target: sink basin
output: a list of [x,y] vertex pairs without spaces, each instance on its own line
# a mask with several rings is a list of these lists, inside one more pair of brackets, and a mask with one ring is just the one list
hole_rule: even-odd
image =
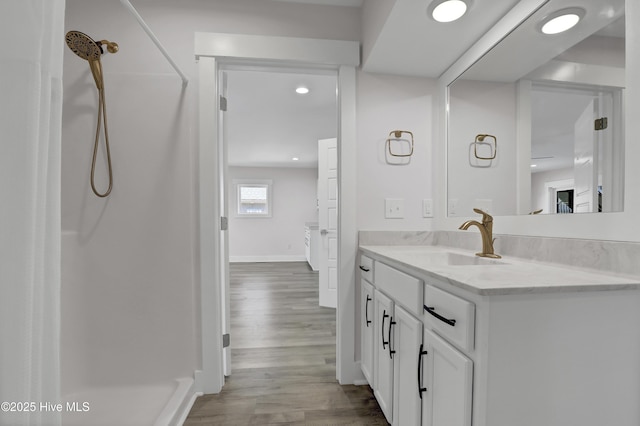
[[449,265],[492,265],[503,264],[505,263],[497,259],[475,256],[471,256],[455,253],[448,252],[444,253],[445,259],[445,263]]
[[382,250],[391,257],[396,257],[417,265],[428,266],[436,266],[495,265],[503,265],[507,263],[500,259],[496,259],[477,256],[473,254],[469,254],[443,250],[439,248],[431,246],[421,247],[422,246],[406,247],[399,247],[389,246]]
[[497,259],[488,258],[451,252],[439,252],[435,253],[427,253],[420,257],[420,262],[431,265],[461,266],[468,265],[499,265],[505,263]]

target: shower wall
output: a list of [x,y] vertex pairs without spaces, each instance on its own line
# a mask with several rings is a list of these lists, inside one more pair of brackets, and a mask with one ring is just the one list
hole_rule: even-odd
[[[200,1],[136,0],[132,2],[191,81],[184,90],[180,79],[127,10],[118,1],[67,0],[65,30],[79,30],[98,40],[106,38],[121,45],[119,53],[102,55],[114,177],[113,193],[106,199],[95,198],[90,189],[89,178],[93,140],[95,131],[97,96],[88,64],[66,49],[64,60],[64,100],[62,154],[62,217],[63,239],[62,316],[62,394],[77,394],[85,389],[132,387],[190,377],[201,366],[199,328],[197,196],[197,84],[193,41],[195,31],[224,32],[354,40],[359,38],[359,11],[351,8],[313,6],[260,0]],[[96,180],[99,189],[103,191],[107,182],[104,153],[101,147]]]

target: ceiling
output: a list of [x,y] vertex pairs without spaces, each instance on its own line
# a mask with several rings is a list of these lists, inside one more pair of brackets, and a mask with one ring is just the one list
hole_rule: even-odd
[[[254,70],[227,70],[227,94],[228,104],[224,119],[224,123],[228,149],[228,162],[230,166],[259,167],[317,167],[318,155],[318,140],[337,137],[337,79],[335,74],[313,74],[297,72]],[[307,87],[310,93],[303,95],[297,94],[294,89],[301,85]]]

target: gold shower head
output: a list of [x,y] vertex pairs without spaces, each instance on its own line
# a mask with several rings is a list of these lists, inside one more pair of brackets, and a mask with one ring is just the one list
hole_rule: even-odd
[[103,44],[107,46],[107,51],[111,53],[116,53],[119,49],[117,43],[106,40],[101,40],[97,42],[87,35],[78,31],[68,31],[65,37],[68,47],[79,57],[88,61],[97,87],[101,91],[103,87],[102,70],[100,60],[101,56],[104,52],[102,48]]
[[77,31],[69,31],[66,35],[65,39],[68,46],[73,52],[81,58],[89,61],[94,60],[100,60],[103,51],[100,45],[84,33]]
[[99,60],[101,56],[104,52],[102,48],[103,44],[107,46],[107,51],[110,53],[115,53],[120,49],[117,43],[106,40],[101,40],[97,42],[87,35],[78,31],[69,31],[66,35],[65,39],[68,46],[73,52],[81,58],[89,61],[94,60]]

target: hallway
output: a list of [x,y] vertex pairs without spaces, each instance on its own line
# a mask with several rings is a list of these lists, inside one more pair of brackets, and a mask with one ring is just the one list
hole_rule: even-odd
[[232,372],[220,394],[203,396],[197,399],[184,425],[259,425],[278,424],[301,425],[387,425],[369,386],[340,386],[335,379],[335,309],[318,307],[318,273],[311,271],[306,262],[282,263],[234,263],[230,264],[231,286],[231,324]]

